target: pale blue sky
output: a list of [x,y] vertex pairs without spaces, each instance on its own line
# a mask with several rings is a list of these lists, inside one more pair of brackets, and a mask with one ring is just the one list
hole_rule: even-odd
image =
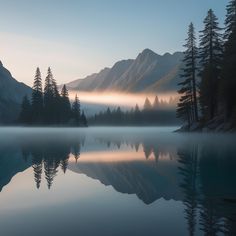
[[16,79],[31,85],[36,66],[40,66],[44,77],[47,66],[51,66],[58,83],[64,83],[98,71],[106,66],[112,66],[117,60],[136,57],[143,49],[149,48],[160,54],[183,50],[182,46],[186,35],[186,30],[191,20],[195,25],[197,30],[202,29],[202,22],[209,7],[214,10],[222,24],[224,20],[225,7],[229,0],[113,0],[0,0],[0,59],[10,70]]

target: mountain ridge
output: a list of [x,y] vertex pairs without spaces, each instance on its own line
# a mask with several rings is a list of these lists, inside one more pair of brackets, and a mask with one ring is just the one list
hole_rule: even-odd
[[0,123],[10,123],[16,120],[19,114],[20,109],[20,105],[24,96],[26,95],[30,96],[32,89],[23,83],[22,82],[18,82],[5,67],[4,67],[2,62],[0,60]]
[[117,62],[110,68],[106,67],[99,72],[90,75],[82,79],[78,79],[66,84],[70,90],[90,91],[108,91],[131,92],[159,92],[176,91],[183,57],[183,52],[166,53],[161,56],[150,49],[146,48],[134,59],[121,60]]

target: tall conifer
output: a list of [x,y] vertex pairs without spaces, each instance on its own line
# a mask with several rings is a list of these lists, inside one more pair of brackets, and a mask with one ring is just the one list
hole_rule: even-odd
[[203,117],[207,120],[213,119],[217,113],[217,109],[218,103],[217,99],[218,95],[218,90],[219,80],[221,61],[222,61],[223,45],[221,30],[223,30],[219,26],[218,20],[214,13],[212,9],[210,9],[207,14],[206,18],[204,20],[204,29],[201,31],[200,40],[199,58],[200,62],[200,75],[201,79],[200,88],[200,100]]
[[188,33],[188,38],[186,39],[186,43],[184,46],[186,47],[186,51],[184,53],[184,57],[183,62],[184,66],[182,70],[182,74],[181,77],[185,80],[179,83],[181,87],[178,92],[181,96],[181,97],[178,104],[177,113],[177,117],[181,118],[186,121],[187,121],[189,126],[194,122],[198,121],[198,104],[197,99],[196,76],[197,52],[195,32],[192,22],[189,26]]
[[33,123],[38,123],[42,122],[43,114],[43,97],[42,86],[42,82],[40,70],[38,67],[36,70],[36,72],[33,87],[32,97],[31,102],[32,100],[32,115]]

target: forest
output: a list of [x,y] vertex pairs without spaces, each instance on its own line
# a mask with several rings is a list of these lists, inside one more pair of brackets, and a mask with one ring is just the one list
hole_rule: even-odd
[[169,102],[161,100],[156,96],[153,103],[146,97],[143,107],[141,109],[136,103],[135,107],[129,110],[123,110],[119,107],[111,110],[109,106],[106,111],[101,111],[100,113],[96,114],[88,119],[89,124],[94,125],[125,126],[149,126],[160,125],[165,126],[172,125],[176,125],[180,123],[176,118],[175,113],[172,107],[176,102],[172,97]]
[[235,68],[236,64],[236,0],[231,0],[226,8],[227,12],[225,20],[225,28],[220,28],[217,16],[212,9],[209,10],[203,22],[205,27],[200,31],[199,42],[197,46],[197,39],[193,23],[189,24],[188,35],[186,41],[185,48],[181,78],[182,81],[179,84],[179,92],[180,97],[177,109],[177,117],[181,118],[185,123],[181,130],[199,131],[197,130],[210,131],[230,131],[235,130],[236,126],[236,72]]
[[32,125],[36,126],[45,125],[80,126],[87,127],[87,119],[83,110],[81,113],[80,100],[76,94],[73,104],[70,103],[68,91],[65,84],[62,88],[61,93],[59,93],[56,81],[53,76],[51,69],[49,67],[46,75],[44,90],[42,88],[42,82],[41,73],[39,68],[37,68],[34,80],[33,89],[31,100],[26,96],[24,98],[21,106],[21,110],[18,121],[20,124],[27,125]]
[[[225,27],[220,27],[218,19],[213,10],[209,10],[203,22],[204,26],[199,33],[199,39],[197,39],[194,24],[191,22],[188,29],[183,60],[178,92],[179,94],[179,100],[177,103],[176,116],[184,122],[180,130],[187,131],[232,131],[236,129],[236,72],[235,68],[236,62],[236,0],[231,0],[226,8],[227,12],[225,20]],[[34,82],[32,95],[31,99],[24,97],[18,122],[25,125],[44,125],[87,126],[87,119],[83,111],[81,112],[79,99],[76,94],[75,100],[71,106],[68,91],[64,84],[61,93],[59,93],[56,82],[49,67],[46,78],[43,91],[42,86],[41,71],[37,68]],[[93,125],[167,125],[178,124],[172,111],[158,108],[158,100],[155,100],[153,106],[147,98],[142,110],[137,105],[132,109],[128,111],[124,111],[119,107],[113,110],[109,108],[105,111],[99,113],[89,118],[89,123]]]

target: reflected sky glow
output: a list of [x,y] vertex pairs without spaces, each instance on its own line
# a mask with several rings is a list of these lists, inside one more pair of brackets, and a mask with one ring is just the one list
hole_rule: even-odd
[[234,202],[236,195],[235,183],[236,179],[235,168],[236,164],[235,153],[234,135],[185,134],[173,133],[171,128],[102,128],[74,129],[54,128],[48,129],[26,128],[2,128],[0,134],[0,235],[8,236],[31,235],[37,236],[92,235],[114,236],[127,235],[148,236],[161,235],[178,235],[185,236],[190,235],[201,236],[213,229],[217,236],[224,230],[230,235],[235,235],[235,216],[236,210]]

